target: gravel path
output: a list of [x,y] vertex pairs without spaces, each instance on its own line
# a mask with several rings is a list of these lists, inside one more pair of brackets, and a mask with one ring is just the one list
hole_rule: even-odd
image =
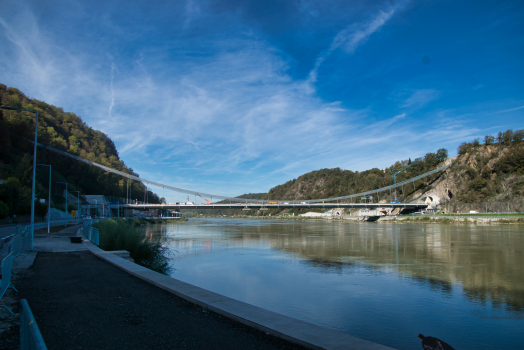
[[[19,292],[16,299],[27,299],[46,343],[49,349],[213,349],[303,349],[298,346],[235,322],[201,308],[132,276],[87,252],[53,253],[39,252],[32,268],[18,272],[14,282]],[[18,349],[17,327],[12,327],[11,331],[2,334],[0,349]],[[12,311],[19,312],[19,302]]]

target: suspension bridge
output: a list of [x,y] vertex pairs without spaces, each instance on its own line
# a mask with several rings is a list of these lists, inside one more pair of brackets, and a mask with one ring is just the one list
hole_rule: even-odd
[[198,196],[202,198],[207,197],[212,199],[205,204],[183,203],[155,204],[139,204],[127,203],[117,205],[121,208],[138,209],[242,209],[250,210],[253,209],[263,210],[273,208],[377,208],[399,208],[416,210],[426,208],[428,204],[422,203],[400,203],[396,202],[388,203],[353,202],[353,199],[368,196],[382,192],[395,189],[404,185],[410,184],[420,179],[445,170],[451,166],[451,164],[446,165],[404,181],[380,188],[360,193],[350,195],[319,199],[302,200],[272,199],[249,199],[238,197],[230,197],[191,190],[177,187],[138,177],[68,153],[39,143],[37,143],[38,146],[47,150],[51,151],[104,170],[144,184],[146,188],[151,185],[181,193]]

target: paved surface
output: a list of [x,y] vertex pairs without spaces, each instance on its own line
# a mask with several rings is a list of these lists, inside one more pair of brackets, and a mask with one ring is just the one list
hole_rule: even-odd
[[[82,225],[73,225],[68,227],[60,226],[51,227],[51,232],[47,235],[47,228],[35,230],[33,241],[34,252],[42,251],[55,252],[74,250],[88,250],[85,246],[77,244],[71,244],[70,241],[69,236],[76,236],[78,229],[82,227]],[[8,227],[3,226],[0,231],[0,259],[3,259],[9,252],[9,242],[13,235],[17,232],[17,225]],[[24,258],[15,260],[17,263]],[[13,267],[16,268],[17,264]]]
[[300,347],[235,322],[194,305],[135,277],[104,261],[87,251],[60,253],[39,252],[32,269],[26,269],[17,276],[16,285],[20,298],[26,298],[32,310],[47,346],[50,349],[239,349],[300,349]]
[[[17,301],[23,298],[27,299],[49,349],[232,349],[236,348],[255,349],[302,349],[300,347],[208,311],[141,280],[95,256],[82,244],[70,243],[69,236],[76,235],[77,227],[72,227],[50,236],[35,235],[34,252],[22,258],[17,258],[18,263],[14,268],[15,277],[13,282],[20,293],[10,290],[11,308],[16,313],[20,311]],[[0,349],[18,349],[18,324],[15,317],[7,317],[3,320],[14,324],[1,335]]]
[[309,348],[318,349],[394,350],[391,348],[378,344],[292,318],[251,305],[192,285],[158,273],[118,257],[87,242],[88,247],[92,253],[135,276],[184,299],[219,314],[267,333],[303,346]]
[[[19,291],[18,295],[10,290],[7,301],[15,313],[19,311],[19,299],[27,298],[49,349],[259,349],[300,349],[304,347],[318,349],[344,349],[385,350],[390,348],[294,319],[235,300],[174,279],[147,269],[100,249],[88,241],[79,244],[71,243],[68,236],[74,236],[80,225],[47,235],[35,235],[34,252],[23,259],[18,258],[13,282]],[[6,317],[4,324],[8,324],[0,335],[0,349],[18,349],[17,317]]]

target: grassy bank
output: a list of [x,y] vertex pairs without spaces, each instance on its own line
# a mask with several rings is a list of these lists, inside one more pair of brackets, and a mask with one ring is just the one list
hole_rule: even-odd
[[147,240],[139,228],[141,224],[138,220],[131,219],[127,220],[121,219],[108,219],[92,225],[100,230],[100,248],[107,251],[118,250],[127,250],[136,263],[150,269],[164,274],[168,274],[169,270],[167,252],[160,242],[154,242]]

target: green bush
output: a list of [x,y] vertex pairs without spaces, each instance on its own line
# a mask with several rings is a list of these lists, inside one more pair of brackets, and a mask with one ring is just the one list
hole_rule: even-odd
[[116,250],[127,250],[136,263],[150,269],[164,274],[168,274],[170,270],[168,263],[167,251],[160,242],[154,242],[147,240],[145,236],[139,229],[139,224],[137,220],[112,219],[108,219],[92,225],[100,230],[100,248],[107,251]]
[[2,219],[8,216],[9,214],[9,208],[5,202],[0,201],[0,219]]
[[481,177],[476,177],[475,179],[471,181],[469,186],[470,190],[475,190],[473,191],[479,192],[487,186],[489,182],[485,179]]
[[521,148],[516,148],[509,152],[498,160],[494,165],[495,171],[499,173],[511,173],[524,174],[524,148],[520,147]]

